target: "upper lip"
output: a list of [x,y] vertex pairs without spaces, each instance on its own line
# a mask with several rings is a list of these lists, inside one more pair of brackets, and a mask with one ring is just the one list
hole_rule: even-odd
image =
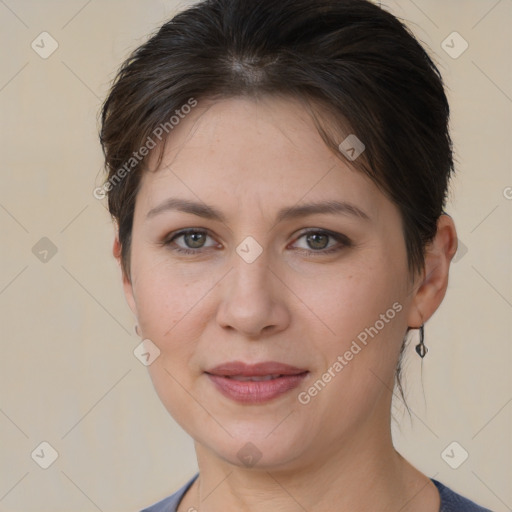
[[233,361],[229,362],[225,362],[206,371],[206,373],[224,376],[256,376],[279,375],[294,375],[306,372],[307,370],[286,364],[273,361],[262,362],[254,364],[247,364],[241,361]]

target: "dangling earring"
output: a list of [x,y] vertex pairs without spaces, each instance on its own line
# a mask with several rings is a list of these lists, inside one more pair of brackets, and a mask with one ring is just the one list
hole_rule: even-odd
[[415,346],[416,351],[421,358],[423,359],[427,353],[429,349],[425,346],[424,341],[424,325],[422,324],[423,325],[419,328],[420,332],[420,339],[419,344]]

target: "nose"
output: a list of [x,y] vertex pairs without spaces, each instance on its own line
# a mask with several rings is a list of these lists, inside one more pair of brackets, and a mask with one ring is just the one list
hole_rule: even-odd
[[217,322],[222,328],[233,330],[249,338],[258,338],[279,332],[287,328],[290,322],[290,311],[287,305],[290,293],[284,282],[283,276],[279,276],[278,272],[269,266],[268,251],[264,251],[253,263],[248,263],[235,252],[233,256],[233,267],[224,280],[220,291],[221,297],[217,313]]

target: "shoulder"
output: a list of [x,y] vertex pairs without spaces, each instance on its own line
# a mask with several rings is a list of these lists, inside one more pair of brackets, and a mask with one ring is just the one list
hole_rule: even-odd
[[177,491],[171,495],[156,503],[142,510],[141,512],[176,512],[177,507],[186,492],[190,487],[197,477],[198,477],[199,473],[197,473],[182,487]]
[[440,512],[493,512],[488,509],[480,506],[468,499],[460,495],[436,480],[432,479],[433,482],[436,486],[440,494],[441,502]]

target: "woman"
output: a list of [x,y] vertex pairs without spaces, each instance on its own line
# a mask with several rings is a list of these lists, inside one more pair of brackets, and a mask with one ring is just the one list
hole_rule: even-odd
[[390,425],[392,391],[395,381],[401,391],[400,360],[410,329],[419,330],[418,356],[427,355],[422,328],[440,305],[447,289],[449,266],[458,244],[454,221],[443,210],[453,166],[451,141],[448,130],[449,108],[439,71],[415,38],[394,16],[365,0],[259,0],[212,0],[198,3],[174,17],[124,63],[103,106],[101,136],[109,176],[101,192],[108,193],[108,206],[118,228],[113,251],[122,268],[126,300],[137,318],[145,356],[156,391],[170,414],[194,438],[199,471],[183,488],[146,511],[382,511],[421,512],[485,510],[416,470],[393,447]]

